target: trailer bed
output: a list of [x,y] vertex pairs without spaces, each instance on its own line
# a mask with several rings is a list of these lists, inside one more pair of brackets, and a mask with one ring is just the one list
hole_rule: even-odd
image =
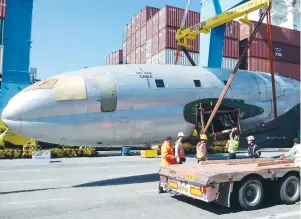
[[198,164],[191,164],[173,165],[165,167],[160,169],[159,174],[167,177],[177,179],[177,180],[189,182],[197,186],[201,185],[208,186],[212,184],[218,183],[239,181],[246,176],[250,174],[256,174],[261,175],[264,179],[271,178],[277,178],[281,177],[288,172],[292,170],[300,171],[294,165],[293,160],[278,160],[270,158],[260,158],[258,159],[246,159],[226,160],[214,161],[203,161]]

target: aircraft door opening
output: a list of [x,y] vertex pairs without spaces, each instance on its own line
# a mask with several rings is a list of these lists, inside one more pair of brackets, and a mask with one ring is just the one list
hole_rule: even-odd
[[117,91],[115,83],[113,79],[110,75],[102,75],[98,77],[97,76],[98,85],[99,83],[100,92],[101,112],[112,112],[116,110],[117,104]]

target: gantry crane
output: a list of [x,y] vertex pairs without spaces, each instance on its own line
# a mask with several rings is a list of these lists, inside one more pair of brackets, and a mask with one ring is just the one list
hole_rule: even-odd
[[275,123],[275,128],[279,127],[278,126],[277,109],[275,85],[274,68],[272,50],[272,41],[271,24],[270,9],[272,4],[272,0],[251,0],[238,6],[231,9],[193,26],[186,28],[184,28],[190,0],[189,0],[185,11],[181,25],[177,31],[176,35],[177,45],[177,49],[175,65],[176,63],[177,65],[180,48],[184,52],[187,57],[192,65],[197,66],[193,60],[186,49],[193,47],[188,44],[188,39],[194,40],[199,34],[204,33],[206,34],[210,32],[210,30],[216,27],[227,23],[237,19],[243,23],[250,25],[251,23],[248,19],[248,14],[259,9],[265,9],[264,13],[261,16],[251,36],[247,46],[243,51],[237,63],[218,100],[213,109],[205,127],[202,123],[203,128],[202,132],[205,134],[215,115],[223,99],[226,94],[229,87],[232,82],[244,55],[246,53],[252,42],[254,37],[258,30],[265,16],[267,16],[267,29],[268,37],[269,55],[271,67],[272,88],[273,92],[273,100]]

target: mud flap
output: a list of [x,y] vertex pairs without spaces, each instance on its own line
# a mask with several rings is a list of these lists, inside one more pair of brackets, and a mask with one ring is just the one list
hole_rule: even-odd
[[219,190],[217,198],[215,202],[218,204],[219,204],[226,207],[230,207],[230,200],[231,194],[233,191],[233,187],[234,183],[232,182],[226,182],[228,183],[223,183],[219,184]]

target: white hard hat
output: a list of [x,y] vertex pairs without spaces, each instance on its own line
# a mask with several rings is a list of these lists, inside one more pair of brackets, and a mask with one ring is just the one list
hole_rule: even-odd
[[178,137],[185,137],[184,133],[183,132],[179,132],[178,135]]
[[254,141],[255,140],[254,136],[248,136],[247,139],[249,141]]

